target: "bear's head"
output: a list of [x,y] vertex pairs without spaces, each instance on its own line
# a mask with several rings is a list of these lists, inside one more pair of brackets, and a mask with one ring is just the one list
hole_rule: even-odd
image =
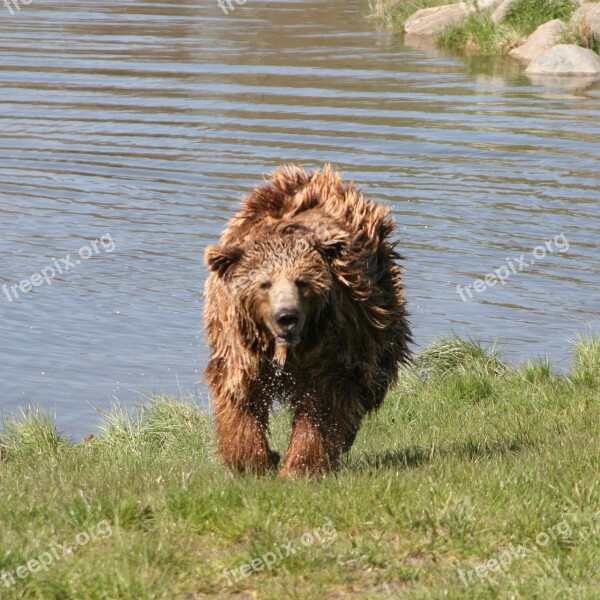
[[299,344],[303,338],[303,333],[311,328],[308,324],[317,318],[329,301],[334,280],[330,262],[341,250],[344,244],[341,239],[330,236],[316,237],[312,231],[299,227],[289,227],[275,232],[258,240],[237,245],[209,246],[206,251],[206,263],[223,284],[231,302],[236,303],[240,310],[240,314],[253,320],[259,330],[272,337],[278,347],[286,350]]

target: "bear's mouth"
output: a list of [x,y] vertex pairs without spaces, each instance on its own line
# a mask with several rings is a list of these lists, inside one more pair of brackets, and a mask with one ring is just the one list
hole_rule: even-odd
[[292,347],[297,345],[300,341],[300,336],[295,333],[288,333],[290,334],[276,335],[276,344],[279,346]]

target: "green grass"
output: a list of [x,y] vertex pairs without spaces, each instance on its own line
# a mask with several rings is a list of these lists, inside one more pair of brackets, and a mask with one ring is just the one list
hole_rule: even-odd
[[509,9],[504,21],[507,25],[513,27],[521,36],[528,36],[532,33],[541,25],[547,22],[555,19],[559,19],[566,23],[575,11],[581,4],[575,0],[520,0]]
[[438,35],[438,44],[442,47],[488,55],[506,52],[513,47],[517,46],[525,38],[516,29],[505,24],[496,25],[492,20],[489,11],[478,13],[470,13],[461,23],[447,28]]
[[[318,481],[280,482],[277,477],[229,476],[216,455],[212,421],[198,406],[157,397],[131,416],[116,408],[106,418],[102,433],[78,445],[57,434],[53,420],[36,411],[6,422],[0,434],[0,576],[42,555],[47,562],[53,548],[92,536],[86,544],[6,587],[0,579],[0,599],[84,600],[89,599],[309,598],[510,599],[597,599],[597,567],[600,556],[600,340],[592,337],[575,341],[573,368],[567,375],[559,375],[546,360],[513,367],[479,344],[454,338],[437,341],[417,357],[414,367],[403,369],[399,383],[377,415],[368,418],[340,472]],[[284,450],[289,434],[289,413],[281,409],[275,414],[272,435],[274,447]],[[239,567],[263,556],[272,562],[271,568],[242,577]],[[511,552],[524,542],[531,552],[518,559]],[[499,571],[490,560],[504,560],[505,568]],[[481,579],[486,563],[495,568]],[[289,541],[297,552],[287,557]],[[222,572],[227,568],[231,586]]]

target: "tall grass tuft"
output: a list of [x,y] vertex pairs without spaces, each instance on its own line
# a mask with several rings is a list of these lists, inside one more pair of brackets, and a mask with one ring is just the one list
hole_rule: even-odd
[[105,418],[105,422],[101,427],[102,435],[95,441],[95,445],[107,453],[126,454],[133,456],[144,456],[151,452],[165,454],[175,454],[183,448],[189,451],[190,447],[199,455],[206,457],[212,448],[213,438],[211,419],[198,405],[166,397],[152,396],[149,404],[140,406],[138,410],[132,414],[115,404]]
[[59,435],[53,419],[38,408],[29,408],[17,419],[4,419],[3,428],[0,432],[0,459],[46,457],[56,455],[60,450],[69,446],[69,441]]
[[574,0],[520,0],[512,5],[505,16],[504,23],[512,27],[522,36],[528,36],[532,33],[541,25],[549,21],[556,19],[560,19],[566,23],[581,3]]
[[464,340],[456,336],[445,338],[441,338],[432,342],[426,349],[416,357],[414,367],[424,379],[443,378],[450,374],[463,374],[469,372],[477,372],[489,375],[500,375],[504,373],[507,367],[502,361],[495,347],[485,348],[479,341]]
[[483,54],[492,54],[515,45],[514,40],[515,35],[512,29],[504,25],[497,26],[492,20],[489,12],[476,12],[470,14],[461,22],[442,31],[438,37],[438,44],[443,47],[462,49],[468,52],[477,52]]
[[520,370],[521,374],[526,382],[533,384],[545,383],[552,380],[554,375],[552,366],[548,358],[535,362],[529,361],[522,366]]
[[571,380],[577,383],[592,387],[598,384],[600,380],[600,338],[593,335],[586,337],[580,335],[572,342],[574,347],[575,355],[571,376]]

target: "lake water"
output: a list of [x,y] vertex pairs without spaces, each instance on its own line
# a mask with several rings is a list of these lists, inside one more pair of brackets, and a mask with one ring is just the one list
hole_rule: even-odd
[[[243,196],[268,172],[287,160],[312,168],[329,161],[394,211],[407,268],[406,286],[418,350],[434,337],[452,332],[485,340],[498,339],[506,356],[513,362],[547,355],[563,368],[570,363],[568,339],[591,323],[600,330],[600,84],[532,82],[511,61],[466,61],[378,32],[367,19],[367,0],[250,0],[225,14],[215,0],[169,2],[136,0],[36,0],[12,14],[0,6],[0,284],[8,286],[0,296],[0,406],[7,414],[34,403],[56,413],[61,430],[75,437],[91,432],[113,396],[129,406],[150,392],[184,393],[206,402],[206,389],[200,381],[207,354],[201,327],[204,246],[215,242]],[[458,294],[456,289],[512,263],[513,269],[505,283]],[[9,288],[27,278],[38,284],[16,298]],[[51,285],[31,277],[45,268]],[[63,267],[52,279],[48,266]]]

